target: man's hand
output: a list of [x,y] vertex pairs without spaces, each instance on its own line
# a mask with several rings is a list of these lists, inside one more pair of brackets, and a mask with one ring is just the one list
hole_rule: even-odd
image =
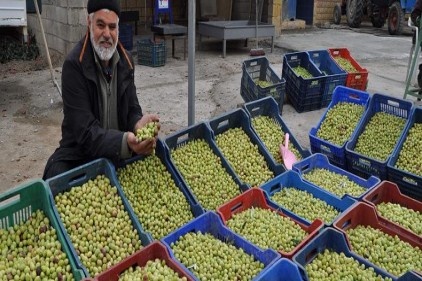
[[143,127],[147,124],[151,122],[156,122],[157,126],[157,129],[155,133],[155,136],[157,136],[160,129],[160,127],[159,118],[157,114],[145,114],[135,125],[134,132],[136,133],[137,130]]
[[155,148],[157,138],[151,138],[138,142],[137,138],[133,132],[128,132],[127,139],[127,143],[130,150],[139,155],[148,155],[152,154]]

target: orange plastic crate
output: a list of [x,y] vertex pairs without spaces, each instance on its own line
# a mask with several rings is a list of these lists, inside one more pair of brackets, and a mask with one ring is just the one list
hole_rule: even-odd
[[361,67],[357,61],[353,58],[347,48],[329,48],[328,50],[333,58],[341,57],[348,60],[358,72],[351,72],[353,73],[348,72],[345,86],[347,87],[365,91],[367,87],[368,79],[368,72],[365,68]]

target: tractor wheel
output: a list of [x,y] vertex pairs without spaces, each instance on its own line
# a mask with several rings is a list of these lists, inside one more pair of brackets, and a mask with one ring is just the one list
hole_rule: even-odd
[[334,24],[340,24],[342,15],[342,10],[340,4],[336,4],[334,8],[333,13]]
[[388,30],[390,35],[399,35],[403,32],[404,13],[401,7],[400,2],[396,1],[389,7],[388,20]]
[[347,0],[347,7],[346,11],[347,21],[348,25],[353,28],[357,28],[361,25],[363,14],[363,0]]
[[380,28],[382,28],[384,25],[386,21],[385,15],[382,14],[378,5],[372,4],[370,12],[370,17],[373,27]]

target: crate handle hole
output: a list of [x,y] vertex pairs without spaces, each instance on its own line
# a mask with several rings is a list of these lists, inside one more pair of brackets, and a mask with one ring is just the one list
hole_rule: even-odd
[[227,120],[223,120],[225,121],[220,122],[217,127],[217,130],[221,130],[221,128],[223,128],[229,125],[229,121]]
[[188,141],[189,138],[188,133],[186,133],[182,135],[177,138],[177,145],[182,144],[187,141]]
[[237,203],[230,208],[231,213],[234,214],[241,208],[242,208],[243,204],[243,202],[239,202]]
[[351,219],[346,220],[341,226],[341,229],[345,230],[347,228],[351,225]]
[[68,185],[69,187],[81,185],[82,183],[86,182],[88,177],[86,172],[82,174],[76,175],[70,178],[68,182]]
[[318,252],[316,248],[312,249],[306,256],[305,259],[305,263],[310,263],[318,254]]
[[374,203],[375,202],[378,200],[379,196],[379,194],[377,194],[373,195],[370,199],[370,202]]

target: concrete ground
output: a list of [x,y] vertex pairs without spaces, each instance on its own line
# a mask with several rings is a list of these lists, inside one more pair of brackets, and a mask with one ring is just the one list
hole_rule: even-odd
[[[27,181],[41,177],[45,163],[60,141],[61,135],[62,106],[61,97],[51,80],[50,71],[45,68],[22,72],[14,65],[0,67],[0,116],[0,192]],[[405,87],[405,78],[411,43],[410,32],[400,36],[389,36],[386,29],[377,29],[367,26],[357,29],[351,29],[342,25],[323,28],[312,28],[303,30],[285,31],[276,39],[274,53],[270,52],[268,40],[259,40],[259,46],[264,48],[267,57],[277,74],[281,76],[283,55],[288,52],[346,47],[360,65],[369,71],[369,79],[367,91],[372,94],[376,92],[402,98]],[[205,40],[202,50],[196,50],[195,67],[195,123],[205,121],[236,108],[243,103],[240,91],[243,61],[250,59],[249,52],[255,45],[252,39],[246,48],[243,41],[228,42],[226,58],[222,57],[222,45],[221,41],[210,38]],[[145,112],[159,113],[162,126],[161,138],[186,127],[188,123],[188,71],[187,60],[171,58],[169,53],[165,66],[153,67],[135,64],[135,82],[139,100]],[[284,104],[282,117],[300,144],[305,148],[309,148],[309,131],[311,127],[317,125],[326,108],[304,113],[297,113],[290,104]],[[54,68],[54,74],[61,85],[61,65]],[[176,56],[183,56],[181,42],[176,42]],[[135,51],[134,58],[136,63],[137,59]]]

